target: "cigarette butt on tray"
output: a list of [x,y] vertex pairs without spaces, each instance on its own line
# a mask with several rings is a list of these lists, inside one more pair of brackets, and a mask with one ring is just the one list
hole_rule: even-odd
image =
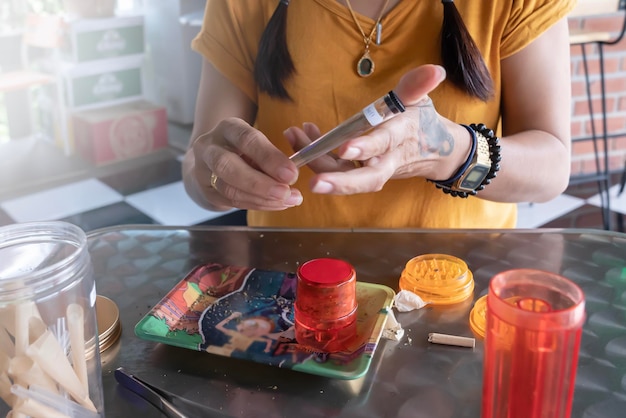
[[437,333],[429,333],[428,337],[428,341],[435,344],[450,345],[454,346],[474,348],[475,346],[475,338],[457,336]]

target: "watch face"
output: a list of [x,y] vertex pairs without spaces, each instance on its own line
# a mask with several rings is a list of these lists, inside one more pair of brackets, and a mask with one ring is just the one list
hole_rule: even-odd
[[460,188],[464,189],[468,189],[475,190],[482,182],[485,178],[489,171],[489,167],[479,166],[475,166],[469,171],[461,183]]

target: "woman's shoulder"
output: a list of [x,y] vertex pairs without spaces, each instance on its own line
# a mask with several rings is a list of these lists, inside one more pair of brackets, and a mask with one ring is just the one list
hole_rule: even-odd
[[242,16],[255,17],[271,16],[279,2],[275,0],[207,0],[207,4],[206,9],[208,13],[213,12],[227,12],[233,14]]

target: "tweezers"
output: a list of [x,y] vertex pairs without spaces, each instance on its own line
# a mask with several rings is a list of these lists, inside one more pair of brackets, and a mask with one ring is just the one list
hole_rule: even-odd
[[160,410],[164,415],[170,418],[188,418],[227,417],[224,412],[208,406],[189,400],[160,388],[152,385],[127,371],[123,367],[119,367],[115,372],[115,378],[120,384],[150,403]]
[[171,403],[173,399],[172,395],[156,387],[151,385],[137,377],[127,372],[121,367],[120,367],[115,370],[115,378],[121,385],[135,393],[156,407],[168,417],[173,418],[190,418]]

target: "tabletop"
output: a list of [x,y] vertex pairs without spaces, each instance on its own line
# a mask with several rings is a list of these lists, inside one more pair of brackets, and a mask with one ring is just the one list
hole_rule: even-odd
[[[207,407],[201,416],[264,417],[479,417],[480,413],[483,343],[479,338],[474,349],[430,344],[427,335],[432,332],[472,337],[467,319],[473,303],[487,292],[488,282],[496,273],[513,268],[535,268],[559,273],[579,284],[585,293],[587,316],[582,338],[574,399],[574,417],[622,417],[626,406],[626,235],[597,230],[292,230],[233,227],[206,227],[180,228],[141,226],[123,226],[94,231],[88,236],[98,293],[114,300],[120,309],[122,332],[121,340],[101,355],[106,416],[114,417],[160,416],[155,408],[116,383],[113,370],[121,366],[152,384]],[[400,341],[382,340],[375,352],[368,372],[362,377],[352,380],[333,379],[143,340],[134,335],[134,326],[196,265],[211,262],[290,272],[295,272],[300,264],[313,258],[330,257],[344,259],[355,267],[358,281],[382,284],[398,291],[398,280],[407,261],[418,255],[429,253],[449,254],[464,259],[475,277],[474,296],[461,303],[444,307],[428,306],[419,310],[395,314],[406,333]]]

